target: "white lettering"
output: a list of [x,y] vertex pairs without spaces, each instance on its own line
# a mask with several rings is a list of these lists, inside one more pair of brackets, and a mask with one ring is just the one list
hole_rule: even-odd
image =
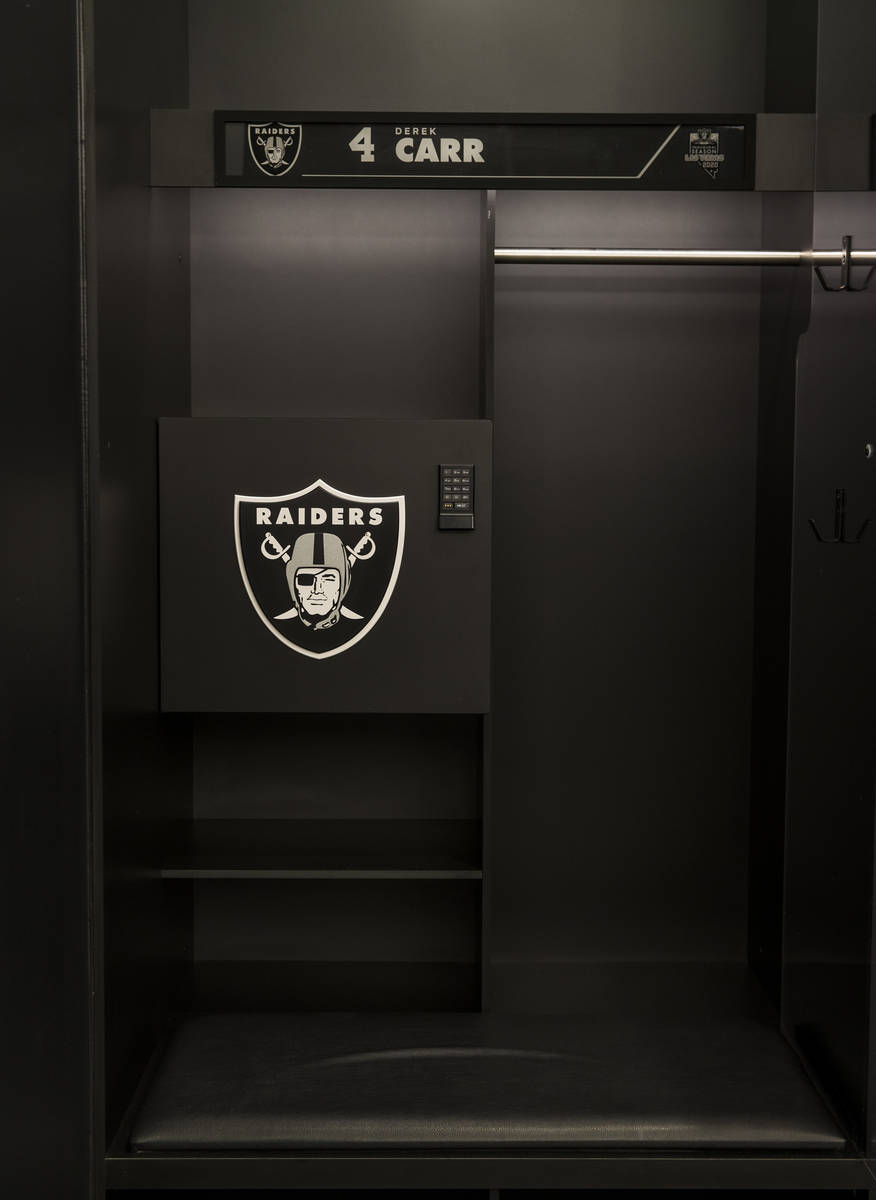
[[460,144],[459,140],[451,138],[440,138],[440,158],[442,162],[460,162]]
[[483,146],[482,140],[475,138],[463,138],[463,161],[483,163],[484,160],[482,156]]
[[[275,510],[264,506],[258,506],[255,510],[255,522],[257,526],[285,525],[318,526],[329,522],[334,526],[364,526],[365,509],[358,507],[334,507],[328,510],[318,507],[308,509],[303,507],[297,508],[295,520],[289,507],[283,506]],[[383,507],[373,507],[368,510],[368,524],[373,526],[383,524]]]
[[413,138],[407,137],[398,141],[396,145],[396,154],[399,159],[404,162],[413,162],[413,157],[412,151],[413,143]]
[[432,162],[439,162],[438,154],[435,148],[434,143],[429,137],[421,140],[415,156],[415,162],[421,162],[425,161]]

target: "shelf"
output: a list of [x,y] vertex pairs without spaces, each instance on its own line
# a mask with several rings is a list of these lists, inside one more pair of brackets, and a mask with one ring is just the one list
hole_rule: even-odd
[[161,878],[206,880],[211,879],[276,879],[299,880],[329,879],[366,880],[482,880],[482,871],[465,869],[399,868],[371,868],[338,865],[334,867],[294,868],[255,866],[242,868],[193,866],[161,868],[160,873]]
[[342,879],[347,880],[394,880],[477,881],[484,876],[479,861],[479,823],[469,821],[315,820],[202,820],[171,831],[161,852],[160,876],[165,879],[286,880]]
[[150,1086],[130,1136],[130,1148],[141,1153],[274,1153],[333,1150],[476,1150],[517,1149],[662,1152],[843,1152],[847,1145],[787,1043],[769,1023],[742,1015],[691,1021],[688,1014],[639,1020],[514,1017],[467,1013],[397,1014],[225,1014],[193,1017],[178,1030]]

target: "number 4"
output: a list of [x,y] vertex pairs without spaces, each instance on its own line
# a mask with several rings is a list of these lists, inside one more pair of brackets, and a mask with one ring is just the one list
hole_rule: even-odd
[[371,127],[365,126],[359,132],[349,143],[349,148],[354,152],[358,151],[361,152],[360,159],[361,163],[375,163],[375,157],[374,153],[375,147],[374,143],[370,140],[371,134]]

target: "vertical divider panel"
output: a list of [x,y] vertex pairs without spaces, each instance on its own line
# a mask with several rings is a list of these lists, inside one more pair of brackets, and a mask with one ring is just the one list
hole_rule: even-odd
[[[481,304],[480,417],[493,421],[495,416],[494,385],[495,234],[497,194],[494,189],[486,189],[481,195]],[[482,858],[480,964],[481,968],[481,1011],[490,1010],[489,968],[491,939],[490,934],[491,917],[489,880],[490,862],[490,823],[492,804],[492,757],[493,749],[491,716],[488,711],[481,719],[481,854]],[[492,693],[492,661],[490,671]]]

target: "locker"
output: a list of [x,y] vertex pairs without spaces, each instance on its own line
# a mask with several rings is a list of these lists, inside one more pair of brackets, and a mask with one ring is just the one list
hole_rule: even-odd
[[6,250],[20,300],[10,318],[8,688],[10,854],[4,876],[11,954],[8,1148],[0,1175],[11,1194],[38,1198],[316,1193],[474,1196],[686,1190],[864,1195],[872,1185],[873,645],[876,437],[868,386],[874,361],[876,214],[872,196],[872,11],[861,0],[643,1],[456,6],[206,0],[97,1],[8,14],[10,39],[39,70],[11,69],[14,203]]

